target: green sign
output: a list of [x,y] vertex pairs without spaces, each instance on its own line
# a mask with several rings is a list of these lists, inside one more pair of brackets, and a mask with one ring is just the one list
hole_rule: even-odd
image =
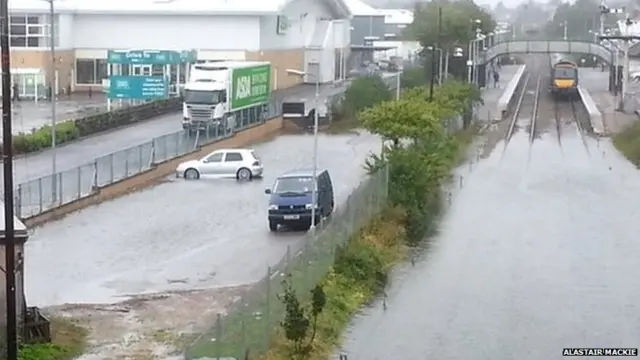
[[258,65],[258,66],[236,69],[232,70],[232,95],[230,105],[232,111],[234,111],[268,102],[271,89],[271,69],[270,65]]
[[156,50],[132,50],[126,51],[108,50],[107,62],[111,64],[143,64],[147,65],[156,64],[163,65],[170,64],[193,63],[196,61],[197,55],[197,51],[193,50],[177,52],[178,51]]

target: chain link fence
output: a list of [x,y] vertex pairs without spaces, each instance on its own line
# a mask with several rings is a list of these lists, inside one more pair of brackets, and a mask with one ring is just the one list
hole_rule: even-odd
[[115,152],[98,158],[91,163],[87,164],[65,171],[35,179],[18,185],[15,191],[15,212],[17,216],[23,219],[35,216],[52,209],[94,194],[98,189],[149,170],[157,164],[195,151],[201,146],[233,136],[237,132],[252,126],[263,123],[279,115],[281,107],[281,101],[273,101],[262,109],[253,108],[239,111],[235,114],[234,121],[223,124],[213,125],[205,131],[201,131],[196,134],[190,134],[184,130],[155,138],[148,142]]
[[292,286],[302,301],[309,300],[311,289],[326,276],[333,264],[337,247],[346,243],[352,235],[385,206],[388,182],[386,169],[383,169],[366,178],[336,210],[330,219],[318,225],[315,241],[308,233],[303,243],[297,246],[289,246],[279,263],[266,269],[264,277],[250,287],[252,288],[224,314],[218,314],[211,320],[212,326],[210,330],[200,335],[185,351],[186,359],[245,359],[245,354],[251,354],[251,358],[267,351],[274,331],[279,327],[284,315],[284,305],[278,298],[278,294],[283,292],[282,281],[289,275]]

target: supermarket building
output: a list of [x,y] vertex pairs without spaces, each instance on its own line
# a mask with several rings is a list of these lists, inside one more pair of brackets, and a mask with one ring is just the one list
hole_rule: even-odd
[[[105,1],[84,0],[54,0],[56,92],[61,93],[68,89],[74,92],[87,90],[100,91],[108,73],[107,50],[197,50],[198,60],[220,60],[225,59],[263,61],[271,62],[274,89],[283,89],[304,81],[315,82],[317,76],[321,82],[329,82],[343,77],[345,70],[344,60],[348,55],[350,39],[349,10],[342,0],[116,0]],[[50,45],[50,6],[47,0],[14,0],[10,3],[10,34],[12,73],[20,95],[28,98],[45,92],[52,71]],[[123,75],[146,75],[162,72],[162,65],[122,65],[116,70]],[[304,78],[286,73],[285,69],[297,69],[308,73]]]

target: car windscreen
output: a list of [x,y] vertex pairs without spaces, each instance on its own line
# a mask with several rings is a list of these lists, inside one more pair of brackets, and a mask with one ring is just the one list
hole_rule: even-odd
[[279,178],[276,182],[274,189],[274,193],[281,194],[293,193],[294,194],[307,193],[312,191],[313,187],[313,177],[286,177],[284,178]]
[[574,79],[576,75],[576,69],[570,68],[563,68],[559,67],[554,69],[554,78],[559,79]]
[[191,90],[185,90],[184,95],[185,103],[190,104],[217,104],[221,102],[221,91],[213,91]]

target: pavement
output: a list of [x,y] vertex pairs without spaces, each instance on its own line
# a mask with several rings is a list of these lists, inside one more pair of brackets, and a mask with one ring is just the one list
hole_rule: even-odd
[[476,109],[476,114],[481,121],[491,121],[498,117],[496,116],[498,100],[502,95],[507,85],[514,77],[521,65],[503,65],[499,71],[500,79],[497,87],[493,87],[493,81],[491,80],[488,87],[483,88],[481,91],[483,100],[483,104]]
[[[75,142],[64,145],[56,149],[57,172],[63,172],[87,164],[93,163],[97,158],[150,141],[161,136],[182,131],[181,113],[172,113],[143,122],[94,136]],[[42,152],[20,158],[14,159],[14,180],[17,185],[52,174],[52,161],[53,151],[47,150]],[[276,104],[285,101],[299,101],[303,99],[310,101],[314,98],[315,87],[311,85],[303,85],[277,92],[273,94]],[[322,85],[320,90],[321,98],[325,99],[329,96],[344,91],[343,87],[331,85]],[[130,163],[132,170],[140,164]],[[102,173],[107,173],[109,169],[103,169]],[[110,166],[108,163],[103,166]]]
[[[265,166],[265,178],[247,182],[238,182],[232,179],[204,179],[193,181],[171,178],[166,183],[73,213],[61,220],[44,224],[36,229],[26,246],[29,259],[24,263],[29,304],[44,306],[72,303],[100,303],[116,301],[127,295],[199,288],[219,287],[251,283],[263,277],[268,266],[278,263],[289,245],[295,250],[304,243],[304,232],[269,232],[266,215],[268,202],[263,189],[271,186],[278,175],[289,170],[311,166],[313,137],[309,135],[283,135],[271,141],[253,147]],[[333,179],[337,207],[341,205],[362,179],[365,171],[361,165],[370,153],[380,151],[380,139],[364,132],[337,136],[319,135],[319,167],[328,169]]]
[[[619,107],[619,100],[617,100],[613,93],[608,90],[609,72],[591,68],[580,68],[579,72],[580,80],[580,84],[583,89],[587,90],[603,115],[604,128],[606,134],[614,134],[620,132],[630,124],[639,118],[632,110],[628,113],[617,111]],[[640,98],[640,92],[637,85],[632,84],[630,88],[632,101]]]

